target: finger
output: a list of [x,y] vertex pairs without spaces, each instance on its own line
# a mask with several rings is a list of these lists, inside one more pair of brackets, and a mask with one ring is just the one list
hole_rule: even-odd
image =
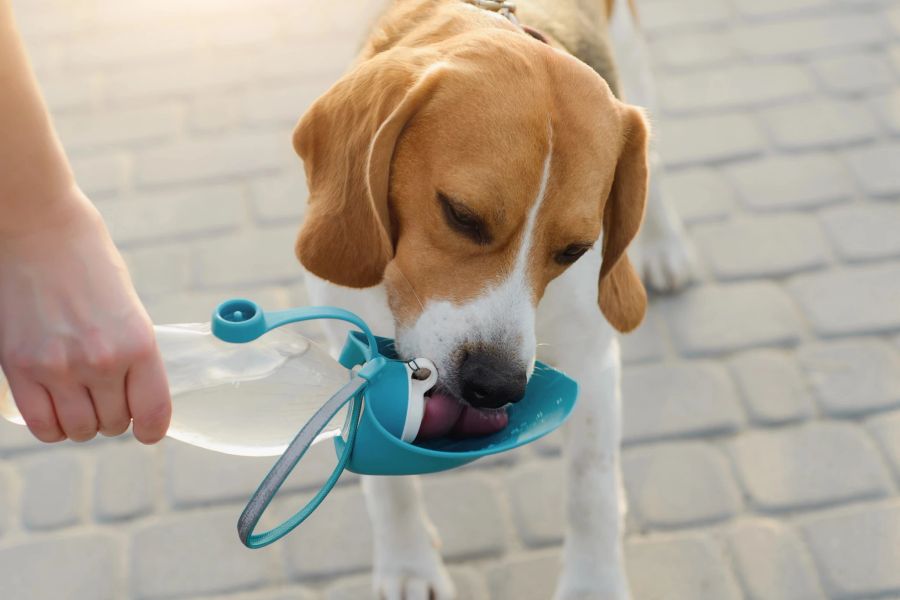
[[66,436],[58,421],[50,395],[43,386],[24,376],[19,376],[14,373],[7,373],[7,380],[18,410],[32,434],[40,441],[50,443],[64,440]]
[[92,400],[86,388],[76,384],[62,385],[50,383],[48,388],[59,423],[68,438],[77,442],[82,442],[95,438],[98,428],[98,422]]
[[127,430],[131,422],[131,417],[126,396],[126,385],[124,376],[119,376],[96,381],[91,383],[89,389],[98,421],[98,429],[103,436],[119,436]]
[[152,356],[133,364],[126,378],[127,403],[133,422],[133,432],[136,438],[143,443],[152,444],[162,439],[168,428],[171,417],[171,401],[165,372],[159,352],[154,352]]

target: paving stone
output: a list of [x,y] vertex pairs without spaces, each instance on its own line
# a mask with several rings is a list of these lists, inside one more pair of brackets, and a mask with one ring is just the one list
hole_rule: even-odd
[[828,0],[736,0],[735,4],[740,13],[747,16],[755,18],[764,18],[779,17],[787,14],[808,12],[828,5]]
[[882,506],[853,508],[811,518],[802,523],[803,532],[818,566],[826,591],[833,597],[844,597],[882,596],[888,593],[900,593],[900,569],[896,569],[900,561],[900,506],[896,502]]
[[20,465],[20,475],[23,481],[22,503],[23,523],[29,529],[52,529],[72,525],[81,520],[84,506],[84,468],[79,456],[70,452],[56,451],[41,454],[25,459]]
[[195,247],[194,267],[198,284],[205,286],[230,286],[276,282],[290,283],[302,276],[302,269],[293,252],[298,229],[295,225],[285,227],[271,228],[237,236],[221,237],[200,242]]
[[[173,440],[165,440],[164,445],[167,480],[167,492],[174,505],[180,508],[226,502],[246,502],[275,463],[276,457],[251,457],[227,455],[203,449]],[[319,489],[337,465],[332,445],[324,443],[313,446],[281,488],[286,493],[303,490]],[[358,480],[354,474],[347,472],[339,479],[342,485]]]
[[192,99],[187,110],[186,122],[189,132],[210,133],[222,133],[238,126],[243,114],[244,97],[237,93],[200,95]]
[[886,38],[884,24],[875,16],[866,14],[852,15],[829,16],[799,19],[787,19],[740,27],[735,30],[734,35],[739,48],[750,56],[763,58],[799,56],[826,50],[836,50],[872,45],[882,42]]
[[706,168],[695,168],[697,169],[683,170],[665,175],[664,184],[669,200],[675,204],[678,213],[685,223],[689,224],[723,219],[731,213],[736,202],[736,194],[734,186],[717,170]]
[[855,204],[830,209],[821,213],[821,219],[826,231],[843,259],[850,261],[862,261],[900,256],[900,205],[878,204]]
[[140,248],[134,248],[122,253],[135,287],[141,297],[145,298],[182,291],[188,288],[191,280],[190,261],[190,250],[186,244],[167,244],[163,246],[156,245]]
[[894,134],[900,134],[900,88],[891,93],[875,97],[872,102],[876,113],[883,124]]
[[812,562],[800,540],[794,532],[775,521],[766,519],[754,519],[740,522],[728,533],[730,548],[737,570],[748,600],[793,600],[822,598],[823,594]]
[[819,335],[840,335],[874,333],[900,329],[900,265],[885,264],[836,270],[823,273],[797,276],[789,285],[790,290],[801,306],[805,315]]
[[286,86],[280,86],[276,88],[257,88],[248,94],[245,104],[245,118],[247,122],[256,125],[262,124],[284,126],[287,130],[292,129],[307,108],[320,96],[330,88],[335,81],[327,77],[321,77]]
[[79,114],[57,119],[55,125],[66,149],[69,153],[108,147],[144,144],[173,138],[179,130],[181,122],[181,111],[175,105],[166,105],[107,111],[91,115]]
[[148,186],[208,181],[221,181],[247,175],[271,173],[294,162],[288,134],[282,131],[277,134],[252,132],[244,134],[233,134],[217,139],[205,139],[185,141],[163,146],[159,146],[141,153],[136,160],[136,182],[142,186]]
[[900,411],[894,411],[887,414],[874,417],[868,421],[867,426],[869,430],[873,435],[882,451],[886,455],[894,470],[897,477],[900,477]]
[[719,31],[699,32],[693,32],[672,36],[666,36],[653,42],[651,48],[656,64],[661,64],[668,68],[681,68],[718,65],[732,61],[739,58],[740,54],[732,39],[728,33]]
[[101,155],[86,157],[73,157],[70,161],[80,188],[93,200],[103,197],[108,197],[121,194],[127,185],[129,161],[126,157],[119,154]]
[[[489,595],[483,576],[473,568],[465,567],[450,567],[449,571],[456,588],[457,598],[469,600],[495,600]],[[339,583],[328,588],[324,596],[325,600],[372,600],[372,585],[371,576],[367,576],[357,577],[343,580]]]
[[704,362],[693,362],[673,365],[661,364],[634,366],[625,370],[623,381],[624,438],[627,443],[639,442],[692,435],[732,432],[738,429],[743,421],[735,388],[724,368],[716,364]]
[[775,511],[815,508],[849,501],[883,496],[890,491],[889,478],[874,446],[857,427],[847,423],[826,422],[786,429],[752,431],[737,437],[729,446],[741,482],[750,502],[760,510]]
[[282,287],[265,287],[250,285],[235,285],[221,290],[202,292],[186,292],[172,293],[156,297],[147,303],[148,312],[155,323],[170,323],[203,322],[208,321],[213,310],[225,299],[235,297],[251,298],[267,310],[285,309],[297,305],[291,302],[287,289]]
[[738,585],[725,560],[723,551],[708,536],[692,535],[639,539],[630,541],[626,546],[626,564],[634,597],[642,599],[669,598],[676,600],[726,600],[742,598]]
[[[350,489],[332,491],[325,500],[294,534],[285,538],[281,543],[286,559],[288,571],[292,579],[304,583],[369,570],[372,564],[372,533],[361,490],[356,486]],[[280,522],[297,511],[311,498],[311,493],[278,498],[273,502],[272,523]]]
[[744,349],[762,345],[788,344],[798,341],[802,328],[800,316],[790,298],[780,287],[769,281],[755,281],[718,286],[706,286],[689,290],[668,302],[665,311],[676,345],[687,355],[703,355]]
[[295,224],[299,227],[306,205],[308,194],[305,176],[302,169],[298,167],[286,175],[256,180],[250,187],[250,194],[252,201],[254,214],[262,223],[287,224]]
[[847,157],[849,165],[865,192],[874,197],[892,197],[900,195],[900,171],[897,167],[900,162],[900,142],[862,147],[848,152]]
[[60,76],[55,74],[53,77],[41,77],[40,84],[41,90],[46,102],[53,114],[63,114],[88,110],[97,104],[101,95],[99,77],[88,75],[75,76],[71,75]]
[[729,168],[728,172],[734,181],[745,204],[753,210],[781,210],[813,207],[848,200],[853,193],[852,179],[847,169],[839,160],[828,154],[817,153],[795,156],[768,157],[739,164]]
[[3,596],[12,600],[26,599],[111,600],[123,598],[123,573],[119,558],[122,551],[114,536],[100,533],[83,533],[72,535],[37,538],[0,549],[0,579],[3,583]]
[[[764,141],[758,124],[748,116],[740,114],[727,114],[664,120],[660,126],[659,143],[661,155],[667,166],[679,166],[709,162],[716,162],[751,157],[759,154],[764,149]],[[729,135],[721,135],[726,130]]]
[[140,36],[129,30],[108,31],[84,37],[76,44],[71,44],[61,61],[66,69],[83,69],[88,70],[108,68],[132,68],[143,64],[163,61],[176,62],[181,61],[195,53],[199,48],[202,40],[196,28],[169,24],[165,26],[146,26],[141,29]]
[[11,517],[13,514],[13,497],[18,494],[18,483],[13,469],[0,463],[0,537],[1,539],[9,528]]
[[695,227],[692,232],[695,242],[717,278],[724,280],[764,277],[775,277],[825,266],[829,258],[829,252],[819,224],[813,217],[799,214],[786,214],[775,216],[748,217],[721,223],[713,223]]
[[874,138],[879,130],[873,118],[861,103],[852,101],[816,99],[813,100],[768,108],[760,113],[762,124],[778,148],[789,150],[805,150],[863,142]]
[[561,569],[558,550],[551,553],[542,553],[516,557],[505,560],[499,564],[488,569],[487,576],[491,600],[544,600],[552,598]]
[[798,356],[806,371],[814,393],[822,410],[833,416],[855,416],[865,413],[900,406],[900,353],[884,341],[875,339],[862,339],[810,343],[798,349]]
[[499,554],[505,549],[507,533],[502,516],[503,512],[495,490],[491,486],[487,477],[481,474],[468,473],[457,475],[447,475],[426,479],[423,487],[425,501],[432,519],[440,534],[442,543],[441,554],[449,559],[460,559]]
[[740,493],[732,477],[725,457],[710,445],[698,442],[663,444],[626,451],[623,458],[623,470],[630,510],[643,527],[652,529],[691,526],[720,521],[730,518],[741,510]]
[[180,238],[224,232],[236,229],[245,220],[244,198],[239,188],[218,185],[188,189],[184,191],[144,194],[130,199],[98,203],[98,207],[105,220],[116,243],[123,245],[161,241],[170,238]]
[[565,527],[565,462],[557,460],[528,463],[517,468],[510,474],[507,485],[512,509],[512,516],[520,537],[527,545],[536,547],[559,543],[562,539]]
[[741,391],[749,417],[755,423],[762,425],[774,425],[807,419],[813,415],[814,409],[808,382],[798,363],[792,354],[784,350],[768,349],[759,349],[742,353],[731,359],[729,365]]
[[130,545],[130,569],[133,594],[139,598],[166,598],[182,595],[212,594],[246,589],[262,586],[272,571],[275,548],[266,548],[250,552],[241,543],[235,533],[235,524],[239,509],[233,508],[210,510],[199,513],[184,513],[157,520],[145,521],[132,533]]
[[638,329],[620,338],[620,344],[623,362],[627,364],[657,360],[663,357],[665,353],[665,334],[662,328],[662,322],[654,312],[649,312]]
[[130,440],[124,443],[108,444],[97,449],[94,482],[94,512],[98,520],[105,521],[134,518],[148,513],[153,509],[157,487],[157,471],[156,450]]
[[0,457],[6,457],[22,451],[44,449],[45,445],[32,436],[29,430],[25,427],[13,424],[0,417]]
[[812,64],[813,70],[829,91],[839,94],[857,94],[887,88],[894,82],[894,74],[880,52],[871,54],[846,54],[816,60]]
[[[275,589],[270,589],[234,595],[230,594],[226,596],[227,600],[316,600],[320,597],[313,591],[307,588],[293,586],[285,587],[281,586]],[[214,598],[220,598],[219,595]]]
[[731,66],[671,76],[660,79],[658,84],[662,106],[667,112],[678,113],[754,107],[810,95],[814,87],[813,80],[803,68],[795,65],[768,64],[764,65]]

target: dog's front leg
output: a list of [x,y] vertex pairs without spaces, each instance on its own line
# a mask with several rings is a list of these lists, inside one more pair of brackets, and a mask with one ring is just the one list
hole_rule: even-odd
[[454,587],[440,556],[438,536],[424,509],[418,477],[370,477],[362,478],[363,489],[373,528],[374,546],[374,565],[373,582],[375,597],[382,600],[450,600],[456,597]]
[[593,351],[581,347],[571,361],[562,360],[560,366],[581,383],[580,398],[566,430],[567,528],[563,553],[563,571],[555,596],[555,600],[623,600],[629,597],[622,546],[623,522],[625,503],[620,467],[621,410],[619,349],[617,340],[612,340],[609,346]]

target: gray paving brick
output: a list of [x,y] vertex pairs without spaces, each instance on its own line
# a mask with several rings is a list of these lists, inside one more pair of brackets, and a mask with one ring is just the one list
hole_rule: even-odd
[[40,85],[43,95],[49,107],[54,114],[63,114],[71,112],[82,112],[93,107],[98,104],[101,93],[99,78],[95,76],[81,74],[83,75],[71,75],[47,77],[41,77]]
[[[370,570],[372,562],[372,532],[361,491],[357,486],[352,489],[332,491],[315,512],[296,530],[280,543],[286,559],[288,572],[291,578],[302,583]],[[273,526],[299,510],[311,497],[310,493],[276,498],[268,527]]]
[[200,242],[195,246],[194,267],[197,283],[204,286],[230,286],[276,282],[287,282],[296,281],[302,274],[301,267],[293,252],[297,234],[297,226],[290,226],[258,230],[251,233],[217,238]]
[[236,285],[216,291],[172,293],[157,297],[147,303],[148,312],[155,323],[207,322],[213,311],[223,300],[234,297],[244,297],[253,299],[267,310],[282,309],[297,305],[291,302],[287,289],[279,287],[264,287],[249,285]]
[[829,91],[839,94],[856,94],[884,89],[894,83],[895,78],[890,66],[884,58],[882,52],[872,53],[845,54],[838,56],[833,56],[813,61],[812,67],[817,76]]
[[661,364],[629,367],[623,376],[624,420],[624,438],[627,443],[639,442],[691,435],[700,435],[736,431],[741,425],[743,420],[735,388],[724,368],[716,364],[704,362],[693,362],[674,365]]
[[107,31],[86,37],[77,44],[72,44],[61,60],[62,66],[67,69],[93,69],[133,67],[143,64],[165,61],[176,62],[190,57],[200,50],[203,35],[195,27],[172,25],[167,26],[150,26],[142,28],[139,36],[132,31],[124,30]]
[[94,481],[94,514],[98,520],[105,521],[134,518],[147,514],[152,510],[156,499],[158,473],[155,449],[137,444],[134,440],[129,438],[125,443],[107,444],[97,448]]
[[706,286],[690,290],[668,302],[665,312],[677,346],[686,354],[693,356],[745,349],[756,346],[793,343],[799,339],[802,329],[800,316],[790,298],[780,287],[767,280],[716,286]]
[[884,204],[855,204],[847,206],[836,207],[822,212],[821,217],[825,229],[843,259],[850,261],[862,261],[900,256],[900,206]]
[[57,119],[55,125],[68,153],[78,153],[115,146],[132,146],[169,139],[176,135],[181,125],[181,112],[177,106],[170,105],[142,108],[131,108],[89,115],[79,114]]
[[864,191],[874,197],[892,197],[900,195],[900,171],[897,167],[900,162],[900,142],[896,142],[860,148],[852,150],[847,153],[848,162]]
[[657,445],[629,450],[623,456],[623,470],[630,510],[643,527],[651,529],[690,526],[721,521],[732,517],[741,510],[740,493],[732,477],[725,457],[708,443],[688,442]]
[[768,18],[781,16],[790,14],[810,12],[828,5],[828,0],[761,0],[757,1],[751,0],[736,0],[735,4],[741,14],[755,18]]
[[507,484],[514,522],[520,538],[528,545],[536,547],[559,543],[562,539],[565,525],[565,464],[558,460],[529,463],[516,468],[510,475]]
[[123,256],[136,289],[141,297],[145,298],[182,291],[188,288],[191,279],[189,246],[178,243],[161,246],[156,245],[140,248],[136,248],[123,252]]
[[788,150],[805,150],[863,142],[874,138],[878,133],[879,129],[869,111],[858,101],[816,99],[815,100],[768,108],[760,114],[762,125],[777,147]]
[[191,99],[186,111],[186,126],[189,132],[210,133],[216,133],[220,134],[231,129],[239,126],[244,110],[243,106],[244,96],[238,93],[221,94],[199,95]]
[[662,322],[655,313],[649,313],[638,329],[620,338],[620,344],[623,362],[628,363],[644,362],[657,360],[663,357],[665,353],[665,334],[662,328]]
[[[230,594],[226,596],[227,600],[316,600],[321,597],[315,592],[307,588],[294,586],[280,586],[277,588],[251,592],[234,595]],[[217,596],[214,598],[221,598]]]
[[86,157],[74,157],[70,161],[80,187],[93,201],[100,197],[107,197],[121,194],[127,185],[129,164],[129,159],[123,155],[118,154],[101,155]]
[[842,335],[866,333],[900,329],[900,265],[886,264],[835,270],[824,273],[797,276],[790,284],[789,288],[816,332],[821,335]]
[[900,411],[893,411],[884,415],[879,415],[871,418],[866,425],[875,438],[879,446],[891,464],[897,477],[900,477]]
[[133,531],[130,542],[130,570],[133,595],[138,598],[164,598],[176,596],[210,594],[261,587],[272,571],[275,554],[272,548],[250,551],[241,544],[236,534],[235,525],[239,510],[236,506],[226,509],[210,510],[199,513],[184,513],[157,520],[142,521],[141,525]]
[[45,446],[35,438],[31,434],[27,428],[10,423],[4,419],[0,418],[0,456],[9,456],[17,452],[30,450],[43,449]]
[[890,492],[889,477],[874,445],[859,429],[847,423],[828,422],[805,425],[798,428],[752,431],[737,437],[729,446],[738,475],[750,502],[760,510],[773,511],[805,509],[882,496]]
[[288,165],[293,165],[294,155],[287,132],[274,133],[233,134],[217,139],[207,139],[183,141],[142,152],[136,159],[136,180],[139,185],[148,186],[194,182],[227,180],[246,175],[273,173]]
[[[678,166],[716,162],[755,156],[762,152],[765,143],[757,121],[743,114],[719,115],[670,119],[663,121],[660,126],[659,143],[661,155],[667,166]],[[728,131],[730,135],[724,136],[720,134],[724,131]]]
[[317,98],[330,88],[335,81],[327,77],[323,77],[310,80],[305,80],[297,84],[272,88],[256,88],[249,93],[244,104],[246,121],[255,125],[274,125],[283,126],[287,132],[292,129],[300,117],[311,104]]
[[765,519],[755,519],[738,522],[728,534],[728,540],[737,571],[748,600],[811,600],[824,598],[813,564],[798,536],[793,531],[773,520]]
[[774,210],[806,208],[848,200],[853,192],[852,179],[846,167],[837,159],[829,154],[814,153],[806,155],[770,157],[739,164],[729,168],[728,173],[733,179],[745,204],[755,210]]
[[507,533],[502,516],[503,512],[496,492],[490,484],[487,475],[470,473],[447,475],[426,479],[424,483],[424,496],[432,518],[441,535],[442,555],[450,559],[460,559],[499,554],[505,549]]
[[224,232],[236,229],[245,218],[244,198],[239,188],[218,185],[190,189],[183,191],[143,194],[134,198],[105,202],[97,204],[117,244],[124,245],[139,243],[156,242],[170,238],[180,238]]
[[499,564],[488,569],[487,576],[491,600],[545,600],[552,597],[560,571],[560,563],[558,551],[554,551],[515,557],[505,560]]
[[805,369],[819,405],[826,413],[836,416],[852,416],[900,406],[900,353],[884,341],[875,339],[861,339],[810,343],[798,349],[798,356]]
[[261,15],[250,20],[243,18],[236,18],[216,24],[215,28],[210,32],[208,40],[209,44],[216,49],[233,50],[246,50],[264,45],[271,40],[278,37],[280,30],[276,16]]
[[878,96],[873,99],[873,104],[875,111],[878,116],[880,121],[894,134],[900,134],[900,88],[890,93]]
[[4,547],[0,551],[0,579],[3,583],[3,595],[10,600],[64,600],[116,600],[123,597],[123,571],[118,558],[123,551],[114,536],[100,533],[82,533],[57,537],[43,537]]
[[13,497],[18,494],[18,483],[13,469],[0,463],[0,539],[5,534],[9,527],[13,511]]
[[740,27],[735,31],[736,42],[747,55],[763,58],[799,56],[821,51],[845,49],[875,44],[883,41],[886,37],[884,23],[873,15],[853,15],[829,16],[775,21]]
[[742,598],[740,589],[723,555],[722,549],[706,535],[685,535],[631,540],[626,547],[626,564],[634,597],[640,599],[665,598],[675,600],[726,600]]
[[681,218],[688,224],[723,219],[731,213],[736,202],[736,192],[734,186],[724,177],[720,171],[708,168],[698,168],[674,172],[665,176],[665,185],[670,201],[674,203]]
[[814,410],[808,382],[793,355],[787,351],[774,349],[759,349],[742,353],[731,359],[729,364],[740,389],[748,415],[753,422],[763,425],[773,425],[808,419],[813,415]]
[[[489,595],[486,583],[483,576],[473,568],[465,567],[450,567],[449,572],[456,588],[457,598],[469,600],[495,600]],[[324,596],[325,600],[372,600],[372,581],[369,575],[341,580],[338,584],[328,587]],[[286,596],[284,600],[289,600]]]
[[817,564],[827,592],[833,597],[849,597],[878,596],[900,592],[900,571],[897,567],[900,562],[900,506],[895,502],[881,506],[853,508],[811,518],[802,522],[802,529]]
[[729,62],[739,57],[739,52],[732,39],[728,33],[719,31],[699,32],[695,31],[679,35],[666,36],[656,40],[652,43],[651,48],[656,64],[663,65],[668,68],[681,68],[718,65]]
[[23,482],[22,499],[22,520],[27,529],[51,529],[72,525],[82,520],[84,509],[84,468],[80,456],[70,452],[57,451],[40,454],[23,460],[19,467]]
[[724,280],[769,276],[775,277],[825,266],[829,258],[829,251],[819,223],[811,216],[796,214],[773,216],[748,217],[721,223],[713,223],[695,227],[692,232],[704,261],[709,263],[712,271],[717,278]]
[[731,66],[671,76],[661,79],[658,84],[662,107],[669,113],[680,113],[755,107],[809,95],[814,87],[813,80],[803,68],[793,65],[768,64],[764,65]]
[[304,172],[298,163],[296,169],[285,175],[261,179],[253,182],[250,187],[250,193],[254,214],[262,223],[297,224],[299,230],[299,224],[305,209],[308,193]]

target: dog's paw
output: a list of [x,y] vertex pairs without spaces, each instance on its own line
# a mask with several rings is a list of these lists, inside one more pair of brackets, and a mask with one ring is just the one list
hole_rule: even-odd
[[696,265],[692,246],[681,226],[660,234],[648,233],[640,236],[634,256],[637,269],[648,289],[657,293],[671,293],[681,290],[696,278]]
[[456,600],[455,588],[445,567],[438,558],[432,565],[417,564],[404,566],[396,564],[388,568],[375,571],[373,585],[376,600]]

